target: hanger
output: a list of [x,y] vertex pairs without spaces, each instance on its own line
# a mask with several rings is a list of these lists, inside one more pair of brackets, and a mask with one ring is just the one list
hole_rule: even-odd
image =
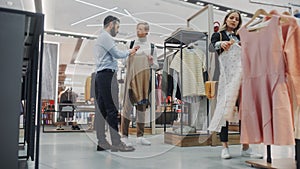
[[261,15],[265,15],[267,17],[271,17],[272,15],[268,13],[263,9],[258,9],[253,16],[250,21],[249,21],[245,24],[245,28],[246,27],[256,19],[254,18],[256,18]]
[[187,47],[187,49],[194,49],[195,45],[194,43],[190,43]]
[[248,27],[252,27],[263,22],[263,18],[262,18],[258,19],[259,20],[252,22],[254,23],[249,24]]
[[276,15],[280,16],[280,24],[288,23],[290,21],[289,18],[291,15],[289,12],[285,11],[281,14],[279,13],[277,13],[279,12],[275,10],[271,10],[270,13],[272,15]]
[[[286,23],[290,21],[289,20],[286,16],[289,14],[286,12],[285,12],[281,15],[275,10],[271,10],[270,13],[268,13],[264,10],[262,9],[258,9],[255,13],[251,20],[246,24],[245,25],[246,27],[249,26],[250,23],[253,22],[254,19],[260,15],[265,15],[265,21],[263,20],[259,23],[253,24],[250,26],[254,26],[248,29],[250,31],[254,31],[263,27],[267,25],[268,24],[268,20],[274,15],[276,15],[280,16],[280,24]],[[258,25],[259,24],[261,25]]]
[[289,11],[285,11],[281,14],[291,16],[291,13],[287,12]]

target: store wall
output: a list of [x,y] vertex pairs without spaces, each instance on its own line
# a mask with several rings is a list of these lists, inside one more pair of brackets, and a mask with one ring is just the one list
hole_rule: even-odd
[[47,99],[54,100],[56,95],[57,72],[57,68],[58,50],[58,44],[56,44],[44,43],[43,60],[43,69],[42,74],[43,72],[42,78],[43,76],[42,85],[42,99]]

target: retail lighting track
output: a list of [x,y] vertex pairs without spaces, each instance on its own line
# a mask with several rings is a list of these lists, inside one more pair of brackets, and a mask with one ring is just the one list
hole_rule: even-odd
[[91,16],[76,22],[71,24],[71,26],[72,26],[76,25],[80,23],[88,20],[99,16],[104,14],[115,10],[119,8],[117,7],[110,9],[105,11]]
[[[185,23],[155,23],[157,24],[167,26],[184,26],[187,24]],[[85,25],[88,27],[103,27],[103,24],[87,24],[89,25]],[[132,23],[122,24],[121,22],[120,26],[135,26],[137,25],[136,23]]]
[[54,31],[45,31],[43,32],[47,35],[59,36],[73,38],[86,39],[90,39],[92,40],[97,38],[97,36],[87,35],[78,34],[70,32],[66,32]]
[[[189,3],[195,4],[199,6],[205,6],[211,4],[209,5],[213,5],[213,7],[216,11],[217,10],[225,12],[229,12],[231,10],[237,10],[237,9],[228,8],[228,7],[220,5],[213,3],[211,3],[199,0],[179,0],[182,1]],[[244,17],[252,18],[254,16],[252,15],[254,14],[250,13],[244,11],[238,10],[241,14]]]
[[136,23],[140,22],[128,11],[129,10],[123,9],[125,13],[127,13],[128,16]]
[[90,6],[100,9],[107,11],[123,16],[131,18],[135,20],[136,21],[144,22],[148,22],[151,25],[153,25],[164,29],[169,31],[173,31],[173,30],[163,26],[147,21],[140,18],[135,17],[130,13],[129,12],[129,11],[125,9],[125,11],[124,11],[126,14],[110,9],[104,7],[91,3],[81,0],[75,0],[76,2],[84,4],[88,6]]
[[[86,39],[93,40],[97,39],[97,36],[87,35],[77,34],[72,32],[68,32],[52,31],[44,31],[45,34],[48,35],[58,36],[59,38],[59,36],[64,37],[71,38]],[[129,41],[125,39],[114,38],[115,41],[119,43],[126,43]],[[159,44],[155,44],[156,47],[160,49],[163,49],[163,45]]]
[[[89,35],[79,34],[71,32],[54,31],[47,31],[47,30],[43,32],[47,35],[51,35],[59,37],[61,36],[62,37],[73,38],[82,39],[86,39],[93,40],[97,39],[97,36],[93,35]],[[125,43],[129,40],[124,39],[116,38],[113,39],[117,42],[121,42]]]

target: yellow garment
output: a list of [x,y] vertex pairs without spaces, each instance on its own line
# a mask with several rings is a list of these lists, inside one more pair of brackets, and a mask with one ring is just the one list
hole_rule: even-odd
[[90,94],[91,88],[91,76],[89,76],[86,78],[85,87],[85,98],[86,102],[88,100],[90,100],[91,96],[91,92]]

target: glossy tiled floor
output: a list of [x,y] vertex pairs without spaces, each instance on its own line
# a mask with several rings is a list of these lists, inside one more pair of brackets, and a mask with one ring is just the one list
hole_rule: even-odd
[[[209,146],[201,147],[178,147],[163,143],[163,134],[153,135],[147,135],[146,137],[152,142],[151,146],[134,145],[137,151],[131,152],[123,152],[111,153],[110,151],[98,152],[96,150],[96,139],[94,131],[87,133],[41,133],[40,157],[39,166],[40,169],[159,169],[157,168],[164,169],[241,169],[254,168],[244,162],[250,158],[245,158],[240,156],[240,145],[234,145],[230,146],[230,151],[233,158],[229,160],[224,160],[220,158],[220,154],[222,147],[213,147]],[[279,158],[293,158],[294,154],[294,146],[281,146],[283,147],[272,146],[272,155],[274,159]],[[265,154],[265,146],[261,145],[250,145],[254,150],[263,154]],[[28,160],[27,164],[21,164],[22,168],[34,168],[34,162]],[[130,140],[134,143],[136,138],[135,136],[130,136]]]

